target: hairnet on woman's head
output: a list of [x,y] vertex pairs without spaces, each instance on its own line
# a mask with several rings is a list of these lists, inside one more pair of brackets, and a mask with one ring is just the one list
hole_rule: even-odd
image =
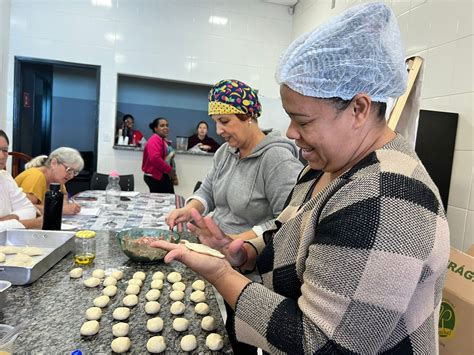
[[279,84],[285,84],[293,90],[303,95],[322,98],[339,97],[346,100],[351,100],[357,93],[365,93],[371,96],[373,101],[386,102],[389,97],[397,97],[403,94],[406,88],[407,72],[404,60],[404,53],[400,38],[400,34],[395,15],[388,6],[378,3],[372,3],[353,7],[333,18],[313,31],[303,35],[294,41],[282,56],[276,72],[276,78]]

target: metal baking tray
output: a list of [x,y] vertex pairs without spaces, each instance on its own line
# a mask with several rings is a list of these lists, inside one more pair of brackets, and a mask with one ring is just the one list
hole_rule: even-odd
[[[19,266],[6,266],[0,263],[0,280],[10,281],[14,285],[25,285],[34,282],[66,255],[75,248],[74,236],[76,232],[32,230],[12,229],[0,233],[0,246],[21,246],[38,247],[43,249],[43,255],[37,256],[33,256],[33,264],[29,266],[17,267]],[[7,259],[13,255],[7,255]]]

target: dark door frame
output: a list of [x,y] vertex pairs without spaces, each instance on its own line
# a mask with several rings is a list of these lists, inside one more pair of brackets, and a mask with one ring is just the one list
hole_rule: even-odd
[[[13,149],[18,150],[17,142],[20,141],[15,137],[20,134],[20,107],[22,100],[21,86],[22,82],[21,71],[21,67],[23,63],[34,64],[50,65],[54,68],[55,67],[89,69],[95,70],[96,76],[96,122],[97,128],[95,133],[94,146],[95,158],[92,165],[93,171],[96,171],[97,165],[98,140],[99,132],[99,111],[100,89],[100,80],[101,66],[93,65],[45,59],[16,56],[14,58],[14,84],[13,107]],[[32,136],[34,132],[30,132]]]

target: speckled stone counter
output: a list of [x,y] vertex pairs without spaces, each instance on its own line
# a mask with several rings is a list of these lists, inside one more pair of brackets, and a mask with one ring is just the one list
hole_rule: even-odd
[[[129,338],[133,342],[129,353],[138,354],[147,354],[146,345],[149,338],[156,335],[163,335],[167,345],[166,354],[183,353],[179,345],[181,338],[187,334],[195,334],[199,346],[191,353],[213,353],[205,345],[205,340],[209,332],[202,330],[200,324],[202,316],[194,313],[194,304],[189,299],[192,282],[199,278],[194,272],[179,263],[166,264],[162,263],[150,264],[141,264],[132,262],[123,254],[115,240],[114,232],[97,232],[97,257],[92,265],[84,267],[84,276],[79,279],[70,279],[68,272],[76,266],[71,252],[33,284],[26,286],[14,286],[8,289],[5,307],[0,310],[0,323],[13,325],[25,320],[27,325],[15,342],[15,353],[50,354],[68,354],[77,348],[84,354],[112,353],[110,345],[113,339],[112,325],[118,322],[112,319],[112,311],[120,306],[125,293],[127,282],[136,271],[144,271],[147,275],[139,296],[139,304],[131,309],[131,315],[128,321],[130,328]],[[123,270],[124,278],[118,282],[118,292],[103,311],[98,335],[90,337],[81,337],[79,330],[85,320],[85,310],[93,305],[93,299],[101,295],[103,287],[88,288],[83,285],[83,280],[91,275],[92,271],[98,267],[110,271],[114,269]],[[160,313],[152,316],[144,313],[145,293],[150,289],[152,274],[156,271],[162,271],[166,275],[172,271],[180,272],[186,285],[185,296],[183,302],[186,306],[185,315],[174,316],[168,311],[172,302],[168,297],[172,286],[165,280],[161,296],[158,301],[161,305]],[[227,337],[212,286],[206,282],[206,295],[211,314],[217,320],[218,328],[214,332],[224,335],[224,348],[218,353],[233,353]],[[158,333],[149,333],[146,328],[147,320],[156,316],[163,318],[164,322],[163,332]],[[191,321],[187,331],[181,333],[172,329],[172,322],[175,317],[184,317]]]

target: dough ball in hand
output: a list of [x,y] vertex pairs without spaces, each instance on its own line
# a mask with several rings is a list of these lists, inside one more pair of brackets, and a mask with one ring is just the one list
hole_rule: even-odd
[[160,353],[165,351],[166,347],[166,345],[165,340],[163,336],[154,336],[149,339],[147,343],[147,348],[148,352],[153,353]]
[[187,335],[183,337],[180,342],[181,349],[184,351],[190,351],[194,350],[197,346],[197,341],[195,336],[193,335]]
[[126,352],[130,349],[131,345],[131,340],[127,337],[120,337],[116,338],[112,341],[111,346],[112,350],[117,353],[122,353]]
[[80,334],[86,336],[91,336],[97,334],[99,331],[100,325],[99,327],[99,322],[96,320],[92,320],[84,322],[80,329]]

